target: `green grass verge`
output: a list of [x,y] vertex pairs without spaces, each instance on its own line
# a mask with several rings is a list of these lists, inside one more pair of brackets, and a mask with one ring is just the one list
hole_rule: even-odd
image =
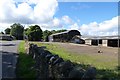
[[18,78],[35,78],[36,74],[35,69],[32,67],[35,65],[35,61],[28,55],[25,53],[25,43],[23,40],[19,45],[19,46],[18,50],[19,54],[18,60],[16,73]]
[[84,67],[85,69],[88,65],[92,65],[97,68],[97,71],[98,73],[96,77],[99,78],[118,78],[118,71],[116,66],[117,62],[114,61],[110,62],[112,61],[108,62],[103,61],[105,62],[99,60],[100,58],[103,59],[105,58],[102,56],[92,56],[83,54],[79,54],[78,56],[78,54],[74,54],[67,51],[63,48],[56,44],[44,43],[33,42],[33,43],[38,45],[39,46],[46,46],[47,50],[49,50],[51,53],[56,54],[57,54],[65,60],[69,60],[73,62],[79,64],[77,65]]

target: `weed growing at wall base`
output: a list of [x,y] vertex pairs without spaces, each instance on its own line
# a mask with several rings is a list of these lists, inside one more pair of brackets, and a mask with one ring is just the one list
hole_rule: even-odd
[[36,72],[34,67],[35,61],[29,56],[25,53],[25,43],[23,40],[20,44],[18,49],[19,55],[17,66],[16,72],[17,76],[17,78],[28,78],[35,79],[36,77]]

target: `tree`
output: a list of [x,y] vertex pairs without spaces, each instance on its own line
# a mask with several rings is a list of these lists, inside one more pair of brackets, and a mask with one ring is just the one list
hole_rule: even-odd
[[5,30],[5,34],[10,34],[11,29],[10,28],[6,28]]
[[24,27],[19,23],[15,23],[9,27],[11,27],[11,29],[10,34],[16,38],[18,40],[22,40],[23,38]]
[[52,30],[51,33],[54,34],[57,32],[54,30]]
[[48,42],[49,41],[48,37],[50,37],[48,36],[52,34],[52,32],[51,31],[45,30],[43,33],[43,39]]
[[43,33],[41,29],[38,25],[34,25],[36,26],[29,26],[29,29],[27,29],[26,33],[28,37],[28,40],[33,41],[40,41],[42,39]]
[[30,28],[26,28],[25,30],[24,28],[24,35],[27,35],[27,33],[29,29]]

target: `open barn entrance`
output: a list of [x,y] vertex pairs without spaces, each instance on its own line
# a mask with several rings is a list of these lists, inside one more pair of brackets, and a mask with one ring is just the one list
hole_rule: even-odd
[[102,39],[100,39],[99,42],[99,44],[102,44]]
[[108,46],[112,47],[116,47],[120,46],[119,41],[120,43],[120,38],[119,40],[117,39],[111,39],[109,40],[108,41]]
[[98,44],[98,40],[92,40],[91,44],[97,46]]

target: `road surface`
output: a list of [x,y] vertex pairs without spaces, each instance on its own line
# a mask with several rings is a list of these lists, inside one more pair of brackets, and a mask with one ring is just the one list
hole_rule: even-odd
[[18,48],[18,43],[19,45],[20,41],[0,41],[0,78],[15,78],[16,76],[15,72],[17,60],[18,54],[17,50]]

